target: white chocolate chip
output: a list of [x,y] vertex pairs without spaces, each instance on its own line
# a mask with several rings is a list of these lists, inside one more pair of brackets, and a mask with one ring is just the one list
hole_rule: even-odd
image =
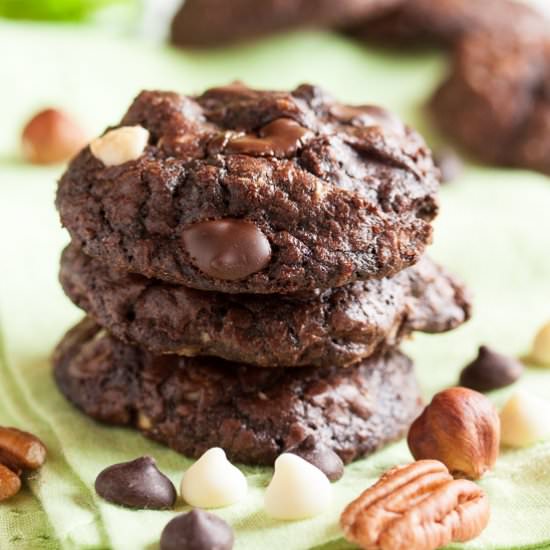
[[265,492],[265,507],[267,514],[273,518],[287,520],[293,520],[309,518],[320,514],[327,510],[331,503],[332,489],[330,482],[323,472],[297,455],[289,453],[284,453],[277,458],[273,477]]
[[105,166],[114,166],[122,164],[126,162],[138,159],[143,153],[147,145],[149,138],[149,131],[140,126],[125,126],[110,131],[90,143],[90,148],[93,155],[97,158],[102,161]]
[[190,505],[201,508],[218,508],[228,506],[242,500],[247,492],[247,481],[242,472],[228,461],[224,451],[220,448],[212,448],[207,451],[185,472],[181,484],[181,496]]
[[550,322],[549,322],[541,328],[534,339],[531,357],[532,361],[538,365],[544,367],[550,367]]
[[539,441],[546,439],[550,437],[550,402],[523,391],[518,391],[508,400],[501,412],[501,441],[503,445],[520,448],[529,446]]

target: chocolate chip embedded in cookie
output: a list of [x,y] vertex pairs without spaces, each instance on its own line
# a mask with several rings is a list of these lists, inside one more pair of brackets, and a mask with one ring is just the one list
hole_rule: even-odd
[[73,301],[117,337],[156,353],[175,353],[188,356],[211,355],[264,367],[311,365],[316,366],[348,365],[388,347],[393,347],[413,331],[441,332],[455,328],[470,317],[470,301],[464,286],[443,269],[427,258],[390,279],[359,282],[324,292],[294,296],[268,295],[231,295],[196,290],[115,270],[88,256],[72,244],[62,255],[60,279],[66,293]]
[[511,0],[409,0],[399,4],[393,9],[385,11],[378,16],[353,25],[349,32],[359,38],[391,45],[403,46],[436,44],[450,47],[467,34],[480,31],[489,31],[506,35],[512,31],[528,35],[546,33],[548,23],[534,8],[523,3]]
[[54,358],[55,377],[62,393],[89,416],[107,423],[137,427],[146,435],[190,457],[198,457],[211,447],[222,447],[231,460],[249,464],[272,465],[279,454],[311,436],[337,453],[345,463],[361,457],[402,436],[419,412],[420,399],[410,360],[398,352],[392,352],[345,369],[339,367],[284,369],[260,369],[240,364],[232,364],[216,358],[186,358],[174,356],[155,356],[113,338],[87,319],[69,332],[56,350]]
[[242,279],[261,270],[269,263],[271,256],[271,247],[269,241],[256,225],[250,222],[236,219],[225,219],[195,223],[184,230],[182,234],[184,248],[188,253],[191,260],[202,272],[215,278],[232,281]]
[[180,46],[202,47],[216,46],[258,37],[271,33],[304,26],[310,27],[317,26],[321,27],[342,25],[360,18],[372,16],[403,2],[403,0],[319,0],[230,0],[186,0],[173,20],[171,35],[173,43]]
[[447,134],[480,159],[491,163],[529,168],[550,174],[550,31],[544,39],[537,35],[513,33],[502,34],[488,32],[467,35],[456,47],[450,76],[435,93],[430,105],[435,121]]
[[57,205],[64,225],[84,251],[112,267],[195,288],[230,293],[285,293],[342,286],[353,281],[389,276],[417,262],[432,236],[430,223],[437,213],[438,176],[429,151],[418,135],[380,107],[342,105],[317,88],[304,85],[291,92],[256,91],[238,84],[209,90],[197,98],[162,92],[142,92],[121,121],[123,127],[141,128],[149,136],[144,148],[133,148],[129,162],[108,166],[87,147],[71,164],[58,186]]

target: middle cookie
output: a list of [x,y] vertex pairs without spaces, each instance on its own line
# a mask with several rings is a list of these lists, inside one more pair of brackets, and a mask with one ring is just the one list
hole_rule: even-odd
[[64,251],[61,262],[60,280],[68,297],[114,335],[124,341],[136,344],[154,353],[175,353],[188,356],[210,355],[265,367],[292,366],[347,366],[371,355],[376,351],[397,345],[401,339],[414,331],[437,333],[455,328],[470,318],[470,302],[464,286],[445,270],[426,257],[416,265],[401,272],[391,278],[354,283],[347,286],[314,294],[292,295],[231,295],[197,290],[111,269],[80,251],[77,246],[71,245]]

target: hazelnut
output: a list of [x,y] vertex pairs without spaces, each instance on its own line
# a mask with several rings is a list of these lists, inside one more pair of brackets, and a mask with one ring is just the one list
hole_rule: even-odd
[[42,111],[35,115],[25,126],[22,133],[22,150],[24,158],[30,163],[44,165],[64,162],[69,160],[85,146],[87,140],[85,132],[81,127],[70,115],[59,110],[50,108]]
[[519,448],[531,446],[537,442],[546,439],[550,437],[550,425],[548,421],[550,417],[550,403],[547,401],[535,395],[530,394],[524,391],[518,391],[509,398],[502,410],[500,415],[502,428],[502,443],[507,446]]
[[530,358],[536,364],[543,367],[550,367],[550,321],[541,328],[535,337]]
[[143,153],[148,143],[150,134],[148,130],[138,125],[139,126],[124,126],[108,131],[102,136],[97,138],[90,143],[90,149],[93,155],[103,163],[107,167],[120,165],[133,160],[137,160]]
[[494,466],[499,453],[500,437],[500,421],[497,410],[488,398],[477,392],[456,386],[438,393],[411,427],[408,436],[408,444],[411,452],[416,460],[431,459],[438,460],[444,463],[454,477],[463,477],[471,479],[479,479]]

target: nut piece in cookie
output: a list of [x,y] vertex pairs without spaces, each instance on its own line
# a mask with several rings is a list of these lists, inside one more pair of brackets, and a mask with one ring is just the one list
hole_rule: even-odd
[[497,410],[488,398],[478,392],[458,387],[445,390],[437,394],[421,415],[412,425],[409,431],[407,441],[412,454],[416,460],[427,459],[439,460],[448,468],[453,476],[479,479],[495,465],[499,453],[500,437],[500,421]]
[[265,510],[271,518],[286,520],[299,520],[314,517],[324,512],[329,508],[332,498],[332,488],[329,480],[323,472],[309,462],[292,453],[282,453],[275,462],[273,477],[268,486],[265,493]]
[[126,126],[114,129],[107,132],[102,136],[97,138],[90,143],[90,149],[93,155],[103,163],[106,167],[116,166],[139,158],[143,153],[147,145],[149,138],[149,132],[144,128],[140,126]]
[[21,135],[23,156],[29,162],[35,164],[53,164],[67,161],[75,155],[85,146],[87,139],[84,131],[72,116],[60,110],[51,108],[42,111],[35,115],[25,126]]
[[508,386],[514,383],[522,376],[524,369],[523,364],[515,358],[494,351],[486,346],[480,346],[476,359],[466,366],[460,374],[459,385],[479,392],[483,393]]
[[478,536],[488,524],[490,513],[488,498],[484,491],[469,480],[454,480],[444,465],[438,461],[422,460],[409,465],[395,468],[385,473],[376,484],[365,491],[354,501],[347,506],[341,516],[340,521],[346,539],[367,550],[434,550],[453,542],[465,542]]

